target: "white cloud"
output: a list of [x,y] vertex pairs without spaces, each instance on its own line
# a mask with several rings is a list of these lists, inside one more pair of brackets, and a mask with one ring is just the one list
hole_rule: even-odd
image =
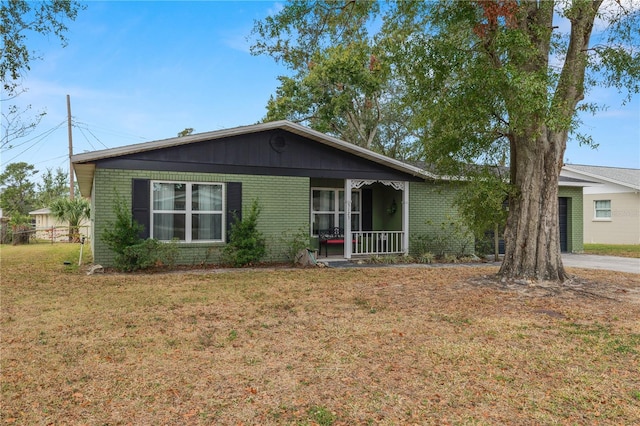
[[250,50],[251,42],[246,36],[247,32],[240,34],[236,34],[225,37],[224,41],[224,45],[225,45],[231,49],[234,50],[249,54]]
[[267,16],[272,16],[277,14],[283,10],[284,8],[284,4],[280,2],[275,2],[272,7],[267,9]]

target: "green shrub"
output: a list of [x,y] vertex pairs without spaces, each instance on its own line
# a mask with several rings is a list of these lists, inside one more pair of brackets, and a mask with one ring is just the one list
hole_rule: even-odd
[[416,262],[424,264],[429,264],[433,263],[435,257],[432,252],[426,251],[419,255],[419,256],[415,257]]
[[409,248],[410,255],[418,259],[422,257],[423,255],[428,254],[433,258],[433,254],[431,251],[432,243],[432,239],[429,235],[425,234],[414,234],[410,236],[410,243]]
[[4,223],[0,223],[0,244],[8,244],[12,242],[12,233],[8,224]]
[[284,247],[284,254],[288,261],[292,263],[295,263],[297,255],[302,250],[307,249],[310,245],[310,236],[308,228],[304,227],[300,227],[295,233],[284,232],[280,240],[280,241]]
[[458,263],[458,257],[454,254],[448,253],[443,256],[443,262],[446,263]]
[[176,242],[166,243],[153,239],[141,239],[139,233],[144,230],[143,226],[134,220],[124,199],[118,196],[114,208],[116,219],[115,223],[108,223],[102,235],[102,239],[112,251],[116,252],[115,261],[115,268],[127,272],[151,268],[157,266],[173,266],[178,252]]
[[175,242],[161,242],[155,239],[142,240],[137,244],[125,248],[122,254],[118,255],[118,263],[121,269],[128,272],[162,266],[174,266],[177,253],[177,246]]
[[11,218],[9,222],[11,229],[11,236],[9,240],[13,245],[27,244],[32,236],[35,232],[33,227],[31,224],[31,219],[29,215],[22,215],[18,213],[14,213]]
[[459,219],[446,218],[448,219],[437,226],[430,221],[425,222],[434,228],[429,234],[421,234],[410,237],[410,251],[411,255],[417,258],[421,257],[424,253],[432,253],[438,258],[442,258],[448,254],[454,254],[459,257],[469,253],[474,241],[473,235],[465,225]]
[[266,243],[262,234],[257,228],[258,220],[261,208],[257,200],[254,200],[250,211],[246,218],[240,221],[235,221],[231,227],[229,241],[225,247],[222,254],[223,262],[227,263],[235,267],[241,267],[259,262],[264,256],[266,252]]
[[126,201],[117,194],[113,210],[116,215],[116,219],[115,223],[109,222],[103,232],[102,239],[110,249],[119,255],[123,254],[126,248],[139,244],[142,240],[138,235],[144,230],[144,226],[134,220],[128,208]]
[[142,240],[137,244],[124,248],[123,252],[116,256],[116,262],[118,265],[118,269],[128,272],[135,271],[141,269],[147,269],[156,265],[156,257],[155,252],[161,243],[157,240],[150,240]]
[[483,257],[493,254],[494,250],[494,240],[492,234],[486,233],[481,236],[477,236],[475,240],[474,248],[476,255]]

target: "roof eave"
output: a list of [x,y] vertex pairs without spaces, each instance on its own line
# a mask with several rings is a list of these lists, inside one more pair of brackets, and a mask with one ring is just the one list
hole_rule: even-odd
[[640,191],[640,185],[634,185],[627,182],[623,182],[618,180],[593,173],[574,168],[569,165],[566,165],[562,168],[574,173],[582,174],[591,178],[599,179],[600,180],[619,185],[632,189],[636,191]]
[[93,180],[95,172],[95,163],[73,163],[73,166],[77,180],[78,185],[81,196],[87,198],[91,197],[92,193],[93,184]]

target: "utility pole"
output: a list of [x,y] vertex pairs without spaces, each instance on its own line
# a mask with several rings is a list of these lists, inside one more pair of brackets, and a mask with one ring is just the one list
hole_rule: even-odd
[[74,175],[73,166],[71,160],[73,154],[72,131],[72,124],[71,111],[70,96],[66,95],[67,106],[68,120],[68,134],[69,156],[69,162],[70,184],[70,199],[73,200],[74,198]]

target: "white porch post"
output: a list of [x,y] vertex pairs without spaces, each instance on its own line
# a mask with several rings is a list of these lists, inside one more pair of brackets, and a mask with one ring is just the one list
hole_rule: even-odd
[[346,259],[351,259],[352,253],[352,249],[351,222],[351,214],[352,198],[351,189],[352,183],[351,179],[345,179],[344,189],[345,193],[344,202],[345,202],[344,211],[345,216],[344,221],[345,225],[344,234],[344,255]]
[[409,182],[405,180],[404,185],[402,207],[402,220],[403,240],[404,254],[407,255],[409,254],[409,195]]

